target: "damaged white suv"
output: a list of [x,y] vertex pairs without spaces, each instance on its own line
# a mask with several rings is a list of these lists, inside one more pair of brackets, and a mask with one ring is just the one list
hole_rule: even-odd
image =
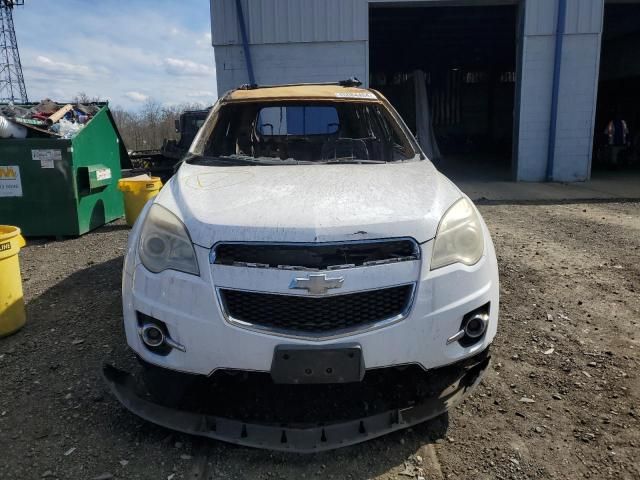
[[245,86],[225,94],[214,106],[177,173],[143,211],[130,234],[123,275],[123,313],[127,342],[140,360],[148,395],[141,394],[134,376],[108,365],[103,372],[114,394],[128,408],[147,420],[180,431],[257,447],[306,452],[318,451],[360,442],[441,415],[479,381],[489,362],[489,347],[497,330],[499,293],[496,255],[487,227],[472,202],[428,161],[396,111],[381,94],[352,82],[264,87]]

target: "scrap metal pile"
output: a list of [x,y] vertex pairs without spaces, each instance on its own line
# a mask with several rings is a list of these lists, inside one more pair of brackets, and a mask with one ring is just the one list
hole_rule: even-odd
[[100,106],[96,104],[87,104],[73,103],[65,104],[57,103],[49,99],[45,99],[38,103],[21,105],[7,104],[0,105],[0,138],[53,137],[69,139],[74,137],[95,114],[100,110]]

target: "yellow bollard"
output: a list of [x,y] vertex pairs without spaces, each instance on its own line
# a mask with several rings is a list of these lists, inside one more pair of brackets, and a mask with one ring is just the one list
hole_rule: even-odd
[[18,254],[21,248],[25,246],[25,241],[18,227],[12,226],[0,225],[0,338],[13,333],[22,327],[26,321],[26,316]]
[[123,192],[124,198],[125,214],[126,222],[130,227],[134,224],[141,211],[149,199],[157,195],[162,187],[162,180],[158,177],[149,177],[145,175],[140,177],[123,178],[118,181],[118,189]]

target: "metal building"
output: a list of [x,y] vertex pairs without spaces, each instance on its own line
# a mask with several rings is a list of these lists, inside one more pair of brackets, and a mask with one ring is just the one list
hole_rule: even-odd
[[637,162],[638,156],[640,113],[640,2],[633,0],[397,0],[211,0],[212,41],[215,53],[219,94],[253,80],[259,84],[331,81],[355,76],[388,97],[414,130],[416,121],[415,70],[422,70],[427,84],[430,116],[443,157],[435,163],[457,173],[527,181],[578,181],[590,178],[593,164],[612,154],[605,131],[612,120],[624,119],[629,131],[623,154],[627,164]]

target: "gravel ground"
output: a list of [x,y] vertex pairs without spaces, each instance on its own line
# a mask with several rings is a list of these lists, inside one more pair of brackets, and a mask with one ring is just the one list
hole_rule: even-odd
[[145,422],[124,410],[107,392],[99,373],[103,360],[126,366],[131,362],[120,327],[120,273],[128,229],[119,221],[84,237],[61,242],[32,240],[22,253],[22,266],[29,321],[21,332],[0,340],[0,479],[84,479],[323,478],[433,479],[640,478],[640,383],[638,379],[640,291],[640,203],[601,203],[554,205],[485,205],[480,208],[493,234],[501,269],[501,324],[493,349],[493,364],[477,391],[446,417],[363,444],[328,453],[306,456],[253,450],[173,433]]

